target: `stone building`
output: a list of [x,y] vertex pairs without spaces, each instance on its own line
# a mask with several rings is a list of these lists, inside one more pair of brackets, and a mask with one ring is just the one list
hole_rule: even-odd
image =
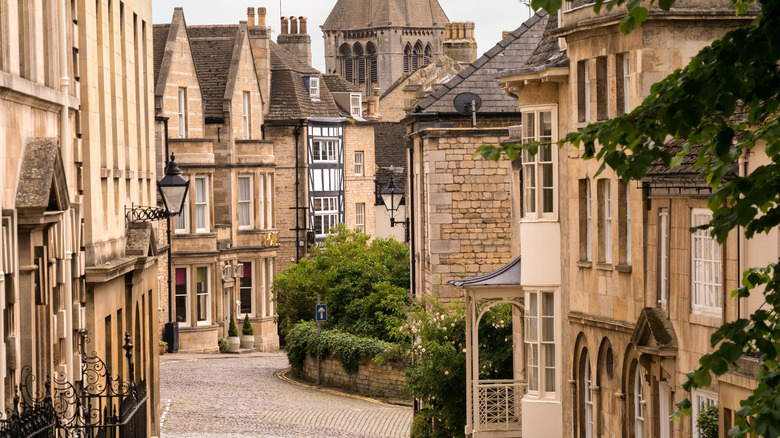
[[[401,2],[390,0],[371,0],[367,2],[360,0],[338,0],[321,28],[325,39],[326,73],[336,73],[363,90],[366,97],[372,95],[374,87],[379,87],[381,93],[403,75],[408,74],[429,63],[444,54],[445,26],[449,21],[437,0],[408,0]],[[469,40],[463,27],[462,38],[453,46],[462,58],[469,49],[473,40],[473,22]]]
[[[472,157],[478,146],[485,143],[495,144],[509,137],[508,126],[519,124],[520,116],[516,101],[501,89],[496,78],[501,71],[521,65],[537,46],[544,27],[544,19],[533,17],[501,41],[494,47],[419,103],[403,121],[407,126],[407,137],[411,143],[407,158],[409,165],[406,206],[411,225],[412,281],[415,294],[432,294],[444,297],[459,297],[463,292],[448,284],[449,280],[490,272],[510,262],[517,252],[511,243],[512,226],[511,167],[509,162],[488,162]],[[454,105],[454,98],[464,92],[477,93],[483,102],[477,113],[475,127],[471,116],[458,113]]]
[[[7,2],[0,7],[0,134],[0,207],[3,216],[0,237],[0,328],[4,342],[0,343],[1,409],[7,413],[18,385],[32,373],[36,387],[20,389],[21,393],[40,390],[47,379],[53,380],[55,389],[82,380],[82,367],[93,352],[105,362],[106,370],[126,382],[131,376],[122,348],[127,331],[133,346],[135,383],[148,389],[145,417],[148,434],[159,435],[158,350],[156,331],[158,296],[156,235],[153,225],[127,223],[125,212],[134,205],[156,205],[156,178],[152,120],[151,57],[151,2],[130,0],[122,3],[99,0],[95,2]],[[91,340],[81,348],[81,333]]]
[[[596,176],[599,163],[581,160],[579,151],[569,146],[519,157],[516,164],[514,207],[518,213],[513,225],[519,232],[525,312],[551,318],[556,344],[563,346],[550,361],[544,339],[523,338],[529,394],[523,398],[523,434],[553,436],[698,436],[693,417],[669,422],[676,401],[683,397],[682,382],[704,352],[709,351],[709,335],[721,324],[736,317],[737,302],[725,294],[737,284],[740,260],[763,258],[749,244],[742,255],[735,234],[720,248],[706,233],[688,234],[689,227],[707,221],[705,184],[694,176],[689,162],[679,169],[653,168],[644,181],[624,183],[609,169]],[[507,92],[517,95],[523,118],[522,129],[509,141],[556,140],[563,134],[631,110],[643,100],[653,84],[686,63],[699,49],[750,18],[735,17],[725,1],[705,7],[696,2],[676,2],[670,13],[651,8],[649,20],[627,36],[617,29],[622,16],[618,9],[596,16],[591,7],[572,7],[550,18],[547,32],[536,53],[520,69],[504,71],[499,80]],[[694,411],[710,402],[721,404],[721,429],[727,431],[734,411],[752,383],[742,374],[728,373],[708,390],[694,393]],[[551,294],[553,308],[533,310],[533,294]],[[542,367],[555,369],[555,380],[539,378]],[[559,287],[550,286],[549,279],[559,278]],[[563,425],[552,433],[549,425]],[[534,422],[525,421],[530,411]]]
[[169,307],[167,295],[163,300],[163,311],[168,313],[167,321],[179,321],[179,352],[217,352],[217,338],[226,336],[230,315],[239,320],[248,315],[255,331],[255,350],[275,351],[279,345],[271,287],[277,253],[277,242],[274,143],[263,138],[263,108],[266,97],[262,94],[246,25],[186,26],[183,9],[175,8],[171,24],[155,25],[155,109],[157,116],[168,118],[166,126],[158,125],[158,157],[167,157],[173,152],[185,178],[190,180],[189,196],[182,214],[173,219],[171,300],[173,304]]

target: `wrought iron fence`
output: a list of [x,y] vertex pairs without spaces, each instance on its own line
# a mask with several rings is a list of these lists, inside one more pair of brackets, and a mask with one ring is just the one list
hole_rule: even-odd
[[86,351],[89,340],[84,330],[81,334],[80,351],[82,359],[81,380],[74,385],[68,381],[65,374],[55,375],[53,383],[47,378],[42,393],[35,390],[35,379],[31,367],[27,366],[22,371],[23,377],[14,400],[14,407],[7,412],[7,420],[0,420],[0,438],[28,438],[51,437],[82,438],[147,438],[147,418],[146,414],[148,397],[146,383],[143,379],[136,383],[132,353],[133,346],[126,331],[124,349],[126,353],[129,381],[123,381],[120,376],[112,375],[105,362],[94,352]]
[[521,421],[521,400],[525,392],[525,382],[517,380],[482,380],[477,383],[478,395],[478,426],[479,430],[489,429],[494,430],[514,430],[520,427]]

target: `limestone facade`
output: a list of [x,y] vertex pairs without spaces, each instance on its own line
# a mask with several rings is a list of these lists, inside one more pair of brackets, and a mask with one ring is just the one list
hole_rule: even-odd
[[179,321],[179,352],[218,352],[217,338],[227,336],[227,328],[231,315],[238,321],[248,315],[255,331],[255,350],[274,351],[279,348],[271,289],[278,244],[278,232],[276,227],[275,164],[273,141],[263,139],[263,97],[257,76],[246,23],[235,26],[186,26],[183,9],[175,8],[171,24],[155,25],[155,36],[165,43],[156,42],[156,111],[158,116],[168,117],[168,138],[166,143],[163,124],[157,145],[160,159],[173,153],[183,174],[190,182],[189,194],[183,213],[172,220],[172,267],[171,291],[161,300],[169,321]]
[[[562,407],[556,412],[535,411],[534,422],[526,424],[527,412],[524,397],[524,433],[539,433],[535,425],[563,423],[557,436],[697,436],[691,416],[679,421],[667,420],[677,401],[687,394],[681,387],[686,372],[696,367],[699,356],[710,350],[709,337],[722,323],[736,318],[737,302],[726,293],[736,287],[742,256],[737,248],[738,235],[734,232],[722,246],[712,245],[709,236],[690,236],[689,227],[706,217],[706,191],[686,186],[697,174],[682,175],[666,170],[643,181],[625,183],[608,170],[596,175],[600,163],[581,160],[579,151],[567,145],[553,154],[555,198],[559,204],[559,264],[550,264],[547,274],[560,277],[560,301],[556,308],[555,326],[562,330],[562,375],[555,399]],[[648,21],[627,36],[619,32],[616,11],[596,16],[589,7],[561,11],[550,26],[564,29],[540,44],[539,59],[500,77],[505,90],[517,94],[522,112],[550,111],[557,127],[551,137],[584,127],[588,123],[621,115],[641,103],[654,83],[685,64],[699,49],[745,21],[734,16],[725,2],[705,5],[695,2],[677,2],[673,11],[665,15],[652,10]],[[529,192],[528,169],[540,158],[520,157],[516,167],[522,172],[514,179],[519,236],[523,265],[531,258],[530,272],[545,268],[535,264],[551,241],[525,231]],[[715,402],[720,405],[721,430],[727,430],[739,400],[751,388],[749,379],[730,372],[708,390],[693,393],[694,404]],[[702,270],[716,273],[705,294],[700,286]],[[523,118],[523,131],[512,140],[525,141],[528,123]],[[698,242],[711,260],[701,262],[701,250],[690,250]],[[751,253],[750,245],[744,245],[747,254]]]
[[0,408],[9,409],[17,387],[28,372],[34,374],[38,391],[46,379],[63,378],[75,385],[81,378],[80,332],[84,331],[92,342],[87,346],[110,365],[108,371],[126,382],[130,376],[122,348],[126,332],[130,333],[134,356],[136,382],[145,381],[149,392],[146,416],[149,435],[159,435],[158,351],[156,330],[157,310],[157,256],[155,230],[148,224],[127,223],[124,212],[133,205],[156,203],[156,184],[151,102],[151,2],[130,0],[121,4],[103,1],[93,2],[7,2],[0,6],[0,133],[4,145],[0,153],[0,207],[2,214],[0,241],[0,301],[3,341],[0,345],[0,376],[3,387]]

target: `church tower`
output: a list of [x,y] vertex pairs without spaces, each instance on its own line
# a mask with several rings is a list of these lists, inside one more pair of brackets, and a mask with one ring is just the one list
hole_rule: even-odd
[[327,19],[321,27],[325,41],[325,57],[327,73],[336,73],[360,88],[366,96],[373,95],[373,87],[379,87],[380,93],[385,92],[400,77],[428,64],[434,59],[444,54],[445,25],[449,20],[437,0],[338,0]]

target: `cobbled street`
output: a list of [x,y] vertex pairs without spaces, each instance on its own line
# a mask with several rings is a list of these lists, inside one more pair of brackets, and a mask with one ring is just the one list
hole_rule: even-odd
[[232,356],[222,355],[186,355],[172,354],[161,356],[160,374],[161,410],[161,436],[167,438],[184,437],[408,437],[412,418],[412,408],[384,404],[319,390],[281,380],[274,373],[289,367],[285,354],[254,353],[249,355]]

